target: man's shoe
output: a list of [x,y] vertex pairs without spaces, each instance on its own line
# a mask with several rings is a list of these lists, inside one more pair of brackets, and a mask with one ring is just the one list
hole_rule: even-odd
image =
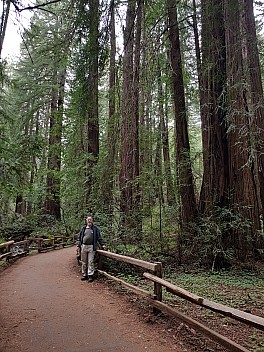
[[93,276],[88,276],[88,281],[91,282],[93,281]]
[[88,279],[88,277],[86,276],[82,276],[81,279],[83,281]]

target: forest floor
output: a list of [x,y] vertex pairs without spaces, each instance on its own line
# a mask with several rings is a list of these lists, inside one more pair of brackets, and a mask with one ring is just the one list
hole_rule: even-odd
[[[222,352],[227,350],[177,319],[164,314],[154,315],[152,309],[144,300],[113,282],[100,277],[92,283],[80,282],[80,268],[76,262],[74,247],[19,259],[0,274],[1,283],[0,288],[0,352],[15,352],[70,351],[111,351],[192,352]],[[252,281],[253,274],[248,273],[248,279],[243,280],[244,285],[235,285],[241,274],[234,274],[231,281],[228,275],[215,274],[210,276],[204,282],[204,276],[201,272],[193,273],[179,272],[167,280],[194,293],[211,300],[224,304],[264,317],[264,280],[261,267],[258,280]],[[264,351],[264,332],[231,319],[201,308],[169,294],[164,294],[164,301],[174,308],[234,341],[250,351]],[[96,348],[80,344],[85,342],[80,338],[85,319],[91,320],[93,314],[93,324],[100,326],[93,339],[98,335],[99,341]],[[85,304],[88,299],[93,299],[92,311],[84,318],[81,314],[80,304]],[[56,294],[56,299],[52,300],[49,295]],[[206,295],[200,294],[207,291]],[[37,332],[41,335],[36,337]]]

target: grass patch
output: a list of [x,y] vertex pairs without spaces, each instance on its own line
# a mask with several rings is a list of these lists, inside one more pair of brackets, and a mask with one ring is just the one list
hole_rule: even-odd
[[173,284],[201,297],[236,308],[244,308],[248,305],[252,306],[253,305],[258,308],[263,307],[264,301],[264,279],[262,275],[257,273],[256,274],[240,271],[219,272],[214,274],[200,271],[201,272],[189,272],[187,273],[183,272],[176,272],[168,274],[163,278],[165,279]]

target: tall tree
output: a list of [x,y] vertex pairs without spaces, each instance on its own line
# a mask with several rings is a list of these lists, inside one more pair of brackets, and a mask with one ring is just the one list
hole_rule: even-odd
[[215,206],[226,206],[228,201],[227,182],[228,175],[227,156],[227,144],[225,122],[226,107],[223,93],[226,79],[226,70],[225,37],[223,27],[223,22],[222,3],[216,0],[202,1],[202,76],[200,79],[201,114],[203,149],[203,166],[204,168],[202,186],[200,196],[200,209],[202,214],[209,214]]
[[[139,60],[140,46],[141,22],[141,1],[138,1],[138,7],[136,5],[137,1],[133,0],[128,1],[126,16],[126,25],[124,35],[123,79],[122,90],[122,110],[121,133],[121,160],[120,183],[120,189],[121,193],[120,200],[120,207],[126,226],[139,230],[138,234],[140,234],[141,224],[139,217],[139,200],[140,198],[138,185],[139,167],[139,150],[138,127],[139,121],[138,108],[139,110],[138,101]],[[136,8],[139,9],[136,13]],[[135,25],[135,18],[136,20],[136,28]],[[135,39],[135,32],[136,34],[136,42]]]
[[56,46],[53,54],[53,68],[51,94],[50,113],[50,127],[49,134],[48,157],[47,171],[45,208],[47,213],[59,220],[61,219],[61,194],[60,190],[61,184],[61,176],[62,140],[62,136],[64,101],[64,95],[66,79],[66,72],[68,60],[69,50],[72,38],[73,30],[72,26],[67,24],[59,15],[55,20],[54,36],[55,42],[63,52],[63,58],[56,49]]
[[79,113],[80,122],[81,148],[86,159],[85,172],[84,170],[85,178],[83,206],[87,211],[92,212],[94,207],[91,200],[91,196],[93,188],[95,175],[94,170],[98,160],[99,150],[99,124],[98,101],[99,63],[99,0],[80,0],[77,5],[79,7],[76,21],[77,31],[79,34],[79,46],[78,50],[79,54],[78,62],[76,68],[76,80],[80,86],[80,96],[78,100],[80,115]]
[[164,167],[166,186],[167,201],[170,206],[174,205],[176,202],[175,192],[173,182],[171,170],[171,165],[170,154],[169,143],[168,120],[164,106],[165,97],[164,96],[162,81],[162,76],[161,71],[160,62],[158,61],[158,91],[159,98],[158,99],[159,105],[160,125],[160,129],[162,141],[163,156],[164,162]]
[[229,154],[228,161],[230,194],[233,211],[238,214],[244,219],[251,219],[252,223],[251,232],[251,241],[247,241],[247,236],[241,231],[234,231],[233,241],[237,254],[241,259],[245,255],[251,255],[259,248],[256,242],[256,232],[261,229],[261,217],[263,220],[264,190],[264,177],[263,173],[264,159],[263,154],[264,132],[264,103],[259,60],[257,48],[256,32],[253,9],[253,0],[244,0],[240,2],[233,1],[224,1],[224,9],[226,48],[227,72],[227,100],[228,104],[227,119],[228,129],[227,133]]
[[179,188],[179,192],[181,204],[181,219],[183,227],[187,227],[190,222],[194,221],[197,214],[197,207],[194,189],[194,183],[191,164],[190,151],[190,147],[188,133],[187,112],[185,102],[185,96],[183,76],[182,68],[181,53],[177,12],[176,4],[174,0],[167,0],[168,21],[169,31],[170,53],[170,59],[172,79],[172,86],[174,110],[175,136],[176,157],[177,173]]
[[[263,217],[263,174],[262,170],[263,160],[262,152],[263,146],[263,96],[260,69],[256,41],[256,34],[253,11],[253,2],[249,0],[238,2],[234,0],[220,2],[213,0],[202,2],[202,111],[203,148],[204,160],[204,175],[201,193],[200,206],[202,213],[209,214],[215,213],[216,206],[222,210],[227,207],[233,215],[239,217],[242,226],[233,228],[230,215],[224,219],[229,222],[229,230],[223,232],[220,236],[220,244],[224,251],[228,248],[233,248],[237,257],[241,259],[246,256],[251,256],[258,251],[260,244],[257,233],[261,228],[261,217]],[[244,228],[248,221],[252,221],[252,226]]]
[[113,200],[114,182],[116,174],[117,154],[118,130],[118,121],[117,98],[117,77],[116,70],[117,72],[116,63],[116,45],[115,10],[116,8],[114,0],[112,0],[110,4],[110,51],[109,74],[109,86],[108,117],[106,129],[106,147],[103,165],[101,184],[102,203],[103,202],[105,211],[111,214],[113,210]]

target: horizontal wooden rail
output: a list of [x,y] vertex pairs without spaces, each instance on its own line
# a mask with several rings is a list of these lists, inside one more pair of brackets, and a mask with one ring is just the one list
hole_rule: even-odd
[[11,256],[12,256],[12,252],[6,252],[8,253],[3,253],[5,254],[0,255],[0,260],[7,258]]
[[[98,267],[100,271],[101,270],[103,265],[102,263],[102,259],[103,257],[107,257],[115,260],[128,263],[148,270],[159,277],[162,277],[162,263],[160,262],[152,263],[141,260],[134,258],[118,254],[103,250],[96,250],[99,254],[99,263]],[[162,286],[158,283],[154,283],[154,295],[157,300],[162,301]],[[156,309],[153,311],[157,313]]]
[[6,248],[11,245],[15,243],[15,241],[11,240],[13,241],[10,241],[3,243],[0,244],[0,249],[5,248]]
[[29,240],[25,240],[17,242],[14,242],[13,246],[14,245],[15,246],[28,245],[29,244]]
[[98,270],[99,273],[105,276],[111,280],[115,281],[124,286],[128,288],[137,294],[138,294],[144,297],[148,297],[154,299],[155,299],[155,296],[151,294],[151,293],[136,286],[128,283],[125,281],[121,279],[111,275],[104,271],[100,270]]
[[229,317],[255,327],[263,331],[264,331],[264,318],[241,311],[237,309],[233,308],[217,303],[208,300],[198,296],[192,294],[187,291],[180,288],[158,277],[148,273],[144,273],[143,276],[149,279],[154,282],[158,283],[165,287],[169,292],[194,303]]
[[101,250],[97,250],[97,251],[99,254],[103,254],[103,256],[118,260],[119,261],[124,262],[135,265],[154,272],[156,271],[159,265],[156,263],[152,263],[137,259],[131,257],[118,254],[111,252]]
[[[38,252],[45,250],[54,249],[61,246],[64,247],[66,246],[66,239],[70,244],[68,245],[72,245],[75,243],[75,239],[76,235],[75,234],[68,237],[64,235],[55,235],[50,238],[45,239],[41,237],[29,237],[22,241],[17,242],[13,241],[14,240],[3,243],[0,244],[0,260],[4,259],[9,260],[9,258],[13,258],[24,255],[29,253],[30,250],[38,250]],[[46,247],[45,248],[44,244],[49,242],[50,246]],[[23,245],[23,249],[21,248],[16,249],[16,247],[22,247]]]
[[162,302],[156,301],[157,300],[152,300],[147,298],[147,300],[151,305],[164,312],[178,318],[183,321],[187,323],[188,325],[201,332],[213,340],[217,342],[228,349],[233,352],[248,352],[250,351],[233,341],[214,331],[199,322],[195,321],[194,319],[190,318],[183,314],[168,306]]
[[0,248],[1,252],[4,250],[7,252],[0,254],[0,260],[6,259],[7,261],[8,259],[12,254],[11,250],[11,246],[16,242],[13,240],[11,241],[10,241],[3,243],[0,244]]

